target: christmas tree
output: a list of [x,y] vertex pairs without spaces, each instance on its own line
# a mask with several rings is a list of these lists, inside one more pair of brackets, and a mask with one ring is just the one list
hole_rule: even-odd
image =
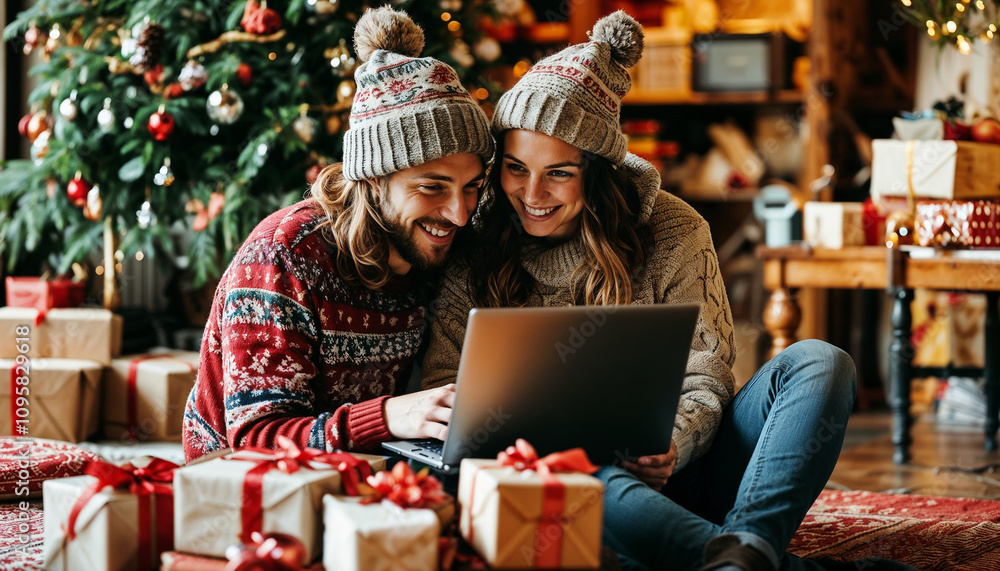
[[[122,251],[126,257],[159,255],[162,260],[185,254],[198,284],[217,278],[250,230],[269,213],[299,200],[322,167],[341,158],[341,141],[354,91],[353,26],[365,8],[385,3],[342,0],[40,0],[6,27],[4,41],[23,41],[24,51],[44,50],[45,61],[29,70],[39,80],[29,99],[32,112],[18,124],[23,135],[33,140],[30,159],[7,162],[0,173],[0,251],[10,272],[29,251],[60,275],[101,249]],[[479,30],[480,21],[495,8],[485,0],[407,0],[392,2],[424,28],[427,40],[424,53],[452,63],[473,95],[485,104],[499,95],[484,71],[500,57],[500,44]]]

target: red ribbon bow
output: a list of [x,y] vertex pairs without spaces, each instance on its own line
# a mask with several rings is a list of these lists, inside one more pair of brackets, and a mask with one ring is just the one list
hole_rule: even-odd
[[[225,457],[225,459],[250,461],[257,464],[246,475],[244,481],[241,511],[242,517],[241,541],[247,544],[252,543],[252,532],[262,532],[263,514],[263,477],[267,472],[276,469],[288,474],[294,473],[300,469],[315,469],[313,463],[336,469],[340,473],[344,494],[350,496],[361,495],[358,488],[362,477],[366,479],[372,474],[368,463],[346,453],[328,453],[312,448],[301,448],[291,439],[278,435],[277,440],[278,449],[274,450],[259,448],[244,448]],[[258,454],[267,456],[261,459]]]
[[579,472],[590,474],[596,472],[599,468],[591,463],[585,452],[582,448],[575,448],[560,452],[555,452],[540,458],[532,445],[523,439],[517,439],[514,446],[509,446],[506,450],[499,453],[497,459],[501,466],[510,466],[519,471],[534,470],[540,473]]
[[442,485],[439,480],[429,474],[429,469],[425,468],[415,474],[407,462],[398,462],[390,472],[383,471],[367,478],[367,483],[375,490],[375,495],[366,498],[361,502],[365,504],[376,502],[385,499],[390,501],[402,508],[433,508],[446,500]]
[[[87,487],[72,507],[65,531],[67,540],[72,541],[76,536],[76,522],[82,510],[92,497],[107,487],[119,490],[126,490],[138,496],[138,568],[142,571],[154,569],[152,545],[152,522],[150,507],[155,501],[156,515],[156,544],[157,552],[167,551],[173,548],[173,494],[171,485],[177,464],[155,457],[148,465],[140,468],[128,463],[120,467],[104,461],[86,461],[83,473],[96,477],[97,481]],[[145,501],[151,495],[151,501]]]
[[[492,466],[482,466],[478,469],[496,467],[511,467],[518,471],[535,470],[542,478],[543,503],[541,516],[535,535],[535,557],[534,566],[538,568],[558,568],[561,564],[565,487],[553,473],[576,472],[591,474],[599,469],[596,465],[592,464],[583,449],[577,448],[550,454],[540,458],[532,445],[523,439],[517,439],[514,445],[499,453],[497,457],[498,465]],[[468,502],[469,544],[473,542],[472,507],[476,475],[474,471]]]

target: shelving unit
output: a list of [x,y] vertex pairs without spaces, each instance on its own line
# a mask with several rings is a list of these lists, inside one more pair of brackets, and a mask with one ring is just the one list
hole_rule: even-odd
[[677,93],[633,89],[623,100],[624,105],[746,105],[769,104],[801,104],[805,99],[804,93],[797,90],[780,90],[773,92],[699,92]]

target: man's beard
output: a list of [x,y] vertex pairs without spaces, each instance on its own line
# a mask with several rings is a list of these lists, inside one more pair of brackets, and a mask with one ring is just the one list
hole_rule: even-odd
[[[419,271],[439,269],[445,265],[447,251],[450,245],[442,246],[427,244],[431,251],[439,255],[431,257],[427,254],[426,249],[421,249],[418,244],[419,238],[415,235],[418,231],[417,225],[420,221],[409,227],[404,226],[399,220],[399,216],[394,213],[390,206],[386,205],[383,209],[383,218],[388,231],[388,239],[403,260],[410,264],[411,268]],[[447,226],[448,223],[441,223],[440,226]],[[435,221],[426,221],[433,224]],[[457,227],[452,230],[457,232]]]

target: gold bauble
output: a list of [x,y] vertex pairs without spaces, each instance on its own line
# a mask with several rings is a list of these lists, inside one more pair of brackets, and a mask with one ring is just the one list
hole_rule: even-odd
[[342,122],[339,116],[335,114],[330,114],[326,119],[325,123],[327,132],[330,136],[340,132],[342,126]]
[[48,116],[47,112],[43,110],[33,114],[27,125],[27,136],[30,141],[34,142],[42,132],[48,129]]
[[357,85],[355,81],[351,79],[345,79],[340,82],[337,88],[337,101],[340,103],[347,103],[352,101],[355,94]]

